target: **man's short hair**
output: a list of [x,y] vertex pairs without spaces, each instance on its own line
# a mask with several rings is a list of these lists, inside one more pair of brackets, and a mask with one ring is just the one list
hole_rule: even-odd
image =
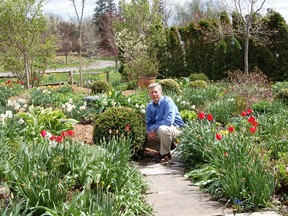
[[148,90],[150,89],[154,89],[152,88],[158,87],[158,88],[162,93],[162,86],[158,83],[151,83],[150,85],[149,83]]

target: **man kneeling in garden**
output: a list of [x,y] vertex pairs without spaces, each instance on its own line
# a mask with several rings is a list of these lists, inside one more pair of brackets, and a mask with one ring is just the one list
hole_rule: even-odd
[[155,139],[160,140],[160,147],[161,163],[168,162],[171,158],[171,154],[170,152],[172,143],[176,141],[177,136],[181,133],[181,129],[184,125],[183,121],[177,107],[172,99],[168,97],[163,95],[162,90],[162,86],[157,83],[153,83],[148,86],[148,92],[150,97],[152,101],[147,105],[146,110],[146,128],[148,135],[148,139]]

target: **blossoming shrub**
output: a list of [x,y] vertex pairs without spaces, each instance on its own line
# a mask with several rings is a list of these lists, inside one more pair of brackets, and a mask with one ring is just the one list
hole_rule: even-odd
[[129,137],[131,140],[131,149],[133,154],[137,154],[141,150],[142,150],[144,145],[146,132],[145,125],[144,121],[141,115],[134,110],[128,107],[112,107],[107,109],[102,113],[100,113],[95,121],[93,133],[93,140],[95,144],[99,144],[101,141],[106,139],[114,135],[117,135],[121,137]]

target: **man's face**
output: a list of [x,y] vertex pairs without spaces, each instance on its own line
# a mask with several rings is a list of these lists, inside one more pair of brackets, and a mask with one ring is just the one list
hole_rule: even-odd
[[154,103],[158,103],[162,96],[162,93],[158,87],[157,86],[151,89],[148,89],[149,95],[151,99],[151,101],[152,99]]

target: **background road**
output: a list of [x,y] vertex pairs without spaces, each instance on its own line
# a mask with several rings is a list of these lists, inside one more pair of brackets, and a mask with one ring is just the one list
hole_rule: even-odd
[[[104,61],[100,60],[87,64],[89,65],[85,64],[84,63],[83,70],[94,69],[100,69],[115,66],[115,62],[113,61]],[[46,72],[55,72],[72,71],[78,71],[78,66],[72,66],[74,67],[69,67],[54,69],[47,69]],[[10,72],[0,72],[0,78],[7,77],[14,77],[14,75]]]

